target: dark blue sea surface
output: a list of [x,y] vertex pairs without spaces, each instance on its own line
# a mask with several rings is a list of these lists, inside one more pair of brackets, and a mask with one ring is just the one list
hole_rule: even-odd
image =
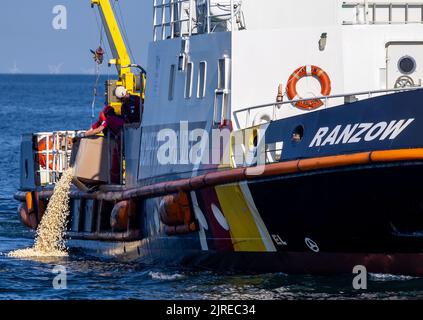
[[[17,203],[12,196],[19,186],[19,147],[21,134],[42,131],[84,129],[91,124],[91,105],[95,78],[91,76],[60,76],[0,75],[0,262],[0,299],[202,299],[387,299],[412,299],[423,298],[423,278],[374,274],[369,275],[368,290],[357,291],[352,288],[353,275],[323,276],[296,276],[281,274],[247,275],[228,274],[224,275],[207,272],[189,272],[181,270],[145,266],[139,263],[123,262],[97,259],[74,253],[66,258],[38,261],[9,258],[6,253],[16,249],[32,246],[34,233],[22,226],[16,213]],[[53,280],[56,274],[52,272],[56,265],[64,266],[67,271],[67,289],[57,290],[53,288]],[[102,106],[105,77],[102,77],[95,111],[98,112]]]

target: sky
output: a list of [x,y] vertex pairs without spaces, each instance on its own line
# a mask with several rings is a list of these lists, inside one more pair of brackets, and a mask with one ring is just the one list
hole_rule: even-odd
[[[91,9],[90,0],[2,0],[0,4],[0,73],[59,74],[92,74],[94,70],[94,64],[90,50],[98,47],[100,39],[100,30],[98,24],[100,20],[97,8]],[[118,0],[120,6],[130,45],[136,63],[146,65],[148,44],[152,38],[152,0]],[[55,6],[64,6],[66,10],[66,29],[55,29],[65,27],[63,20],[59,21],[58,12],[53,13]],[[115,72],[114,67],[109,68],[105,62],[100,72],[106,74]],[[106,37],[105,39],[105,50],[110,53]],[[117,0],[109,0],[113,2]]]

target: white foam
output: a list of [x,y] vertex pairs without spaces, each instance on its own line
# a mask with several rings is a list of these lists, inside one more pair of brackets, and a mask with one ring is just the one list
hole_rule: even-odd
[[416,279],[418,278],[410,276],[402,275],[385,274],[377,273],[369,273],[369,280],[374,281],[407,281],[409,280]]
[[181,274],[177,273],[173,274],[166,274],[159,272],[149,272],[149,276],[154,280],[158,280],[173,281],[185,278],[185,276]]
[[8,256],[17,258],[40,257],[63,257],[68,255],[64,237],[69,211],[69,192],[73,174],[72,168],[70,168],[64,172],[60,180],[56,185],[52,196],[49,202],[45,213],[38,227],[35,240],[34,246],[31,248],[16,250],[9,253]]

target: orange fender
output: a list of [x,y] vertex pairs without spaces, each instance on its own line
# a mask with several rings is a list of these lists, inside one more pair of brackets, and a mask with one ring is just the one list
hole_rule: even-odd
[[113,209],[111,213],[110,222],[110,224],[113,230],[123,231],[127,230],[127,229],[129,225],[129,213],[130,201],[121,201],[116,204]]
[[30,213],[26,204],[27,203],[21,202],[18,208],[18,211],[20,219],[25,226],[34,230],[36,230],[38,226],[37,216],[34,212]]
[[163,223],[168,226],[188,225],[192,219],[191,211],[187,194],[183,192],[176,194],[168,195],[163,198],[160,203],[159,209],[160,217]]

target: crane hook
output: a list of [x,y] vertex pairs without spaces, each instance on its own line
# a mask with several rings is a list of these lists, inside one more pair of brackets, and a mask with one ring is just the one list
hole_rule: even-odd
[[94,50],[90,50],[93,55],[93,58],[96,63],[101,64],[103,63],[104,57],[105,52],[104,51],[100,45],[94,52]]

